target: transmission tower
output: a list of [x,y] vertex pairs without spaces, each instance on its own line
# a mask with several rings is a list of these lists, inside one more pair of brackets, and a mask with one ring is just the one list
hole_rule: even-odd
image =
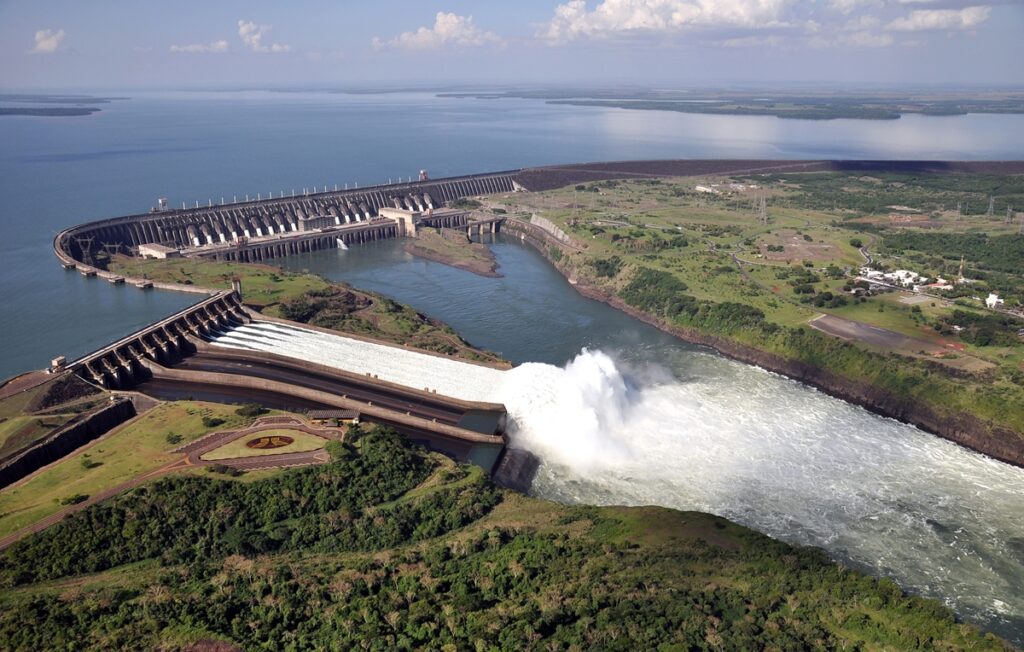
[[957,212],[956,221],[960,221],[961,218],[963,214],[963,206],[962,202],[958,202],[957,205]]
[[988,210],[987,208],[986,216],[990,218],[994,215],[994,197],[990,195],[989,201]]
[[80,237],[76,236],[74,239],[78,245],[85,263],[89,265],[93,263],[91,248],[94,237]]
[[100,244],[110,258],[119,253],[120,249],[122,245],[118,242],[110,243],[105,242],[101,242]]
[[1005,224],[1011,224],[1013,219],[1013,211],[1012,206],[1008,205],[1006,211]]
[[768,218],[766,206],[767,206],[766,198],[761,196],[759,207],[759,222],[763,224],[768,224]]

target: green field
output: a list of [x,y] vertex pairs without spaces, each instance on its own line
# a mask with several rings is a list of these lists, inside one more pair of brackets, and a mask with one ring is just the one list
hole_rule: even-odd
[[89,509],[11,548],[0,564],[0,644],[3,649],[161,650],[208,649],[217,641],[243,649],[422,649],[588,650],[593,649],[712,649],[1009,650],[1003,642],[957,621],[937,602],[904,596],[892,581],[873,579],[832,563],[818,551],[792,547],[711,515],[650,507],[568,507],[495,488],[480,470],[417,450],[396,434],[375,429],[342,448],[330,464],[282,472],[270,478],[244,483],[186,475],[166,478]]
[[[272,429],[249,433],[211,451],[202,455],[201,459],[211,461],[238,458],[264,456],[318,450],[325,447],[326,439],[297,430],[289,429]],[[246,445],[251,440],[266,437],[279,437],[283,435],[292,439],[292,443],[276,448],[251,448]]]
[[[114,433],[83,448],[36,473],[27,480],[0,490],[0,538],[62,509],[61,500],[80,494],[88,496],[113,487],[159,468],[181,458],[170,451],[213,430],[247,425],[252,419],[236,416],[233,406],[210,403],[175,402],[163,404],[121,427]],[[214,429],[203,424],[203,417],[221,418],[225,422]]]

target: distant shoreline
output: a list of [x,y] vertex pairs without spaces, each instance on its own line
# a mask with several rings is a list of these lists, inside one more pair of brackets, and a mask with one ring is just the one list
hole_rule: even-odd
[[100,112],[102,109],[91,107],[0,107],[0,116],[22,116],[45,117],[70,117],[85,116]]

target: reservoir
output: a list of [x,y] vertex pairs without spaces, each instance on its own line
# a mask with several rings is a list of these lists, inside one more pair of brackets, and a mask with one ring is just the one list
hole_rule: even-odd
[[0,295],[0,378],[44,366],[56,355],[78,356],[188,305],[196,297],[171,293],[141,293],[132,288],[111,288],[61,270],[51,252],[51,239],[60,229],[96,219],[145,212],[164,196],[173,207],[304,189],[357,183],[362,186],[416,176],[421,168],[438,177],[582,161],[672,158],[778,158],[1003,160],[1024,158],[1024,115],[906,116],[898,120],[787,121],[768,116],[722,116],[551,105],[527,99],[489,100],[442,98],[426,92],[366,94],[249,91],[212,92],[113,93],[131,98],[112,102],[91,116],[64,118],[0,116],[0,224],[0,257],[4,262]]
[[492,245],[502,278],[486,278],[407,255],[398,240],[283,259],[287,269],[312,272],[386,294],[450,324],[472,344],[496,351],[519,365],[491,398],[503,401],[518,424],[511,445],[533,451],[543,461],[532,493],[566,503],[656,505],[716,513],[791,543],[821,547],[837,560],[874,574],[891,577],[909,591],[939,599],[969,620],[1019,643],[1024,642],[1024,573],[1024,471],[990,459],[919,430],[827,396],[801,384],[686,343],[600,303],[581,297],[538,253],[507,235]]

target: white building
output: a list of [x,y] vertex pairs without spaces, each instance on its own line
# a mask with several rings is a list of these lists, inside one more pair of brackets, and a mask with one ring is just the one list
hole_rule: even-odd
[[1004,300],[999,298],[997,293],[990,293],[985,301],[986,306],[991,309],[995,309],[1001,305],[1004,304]]

